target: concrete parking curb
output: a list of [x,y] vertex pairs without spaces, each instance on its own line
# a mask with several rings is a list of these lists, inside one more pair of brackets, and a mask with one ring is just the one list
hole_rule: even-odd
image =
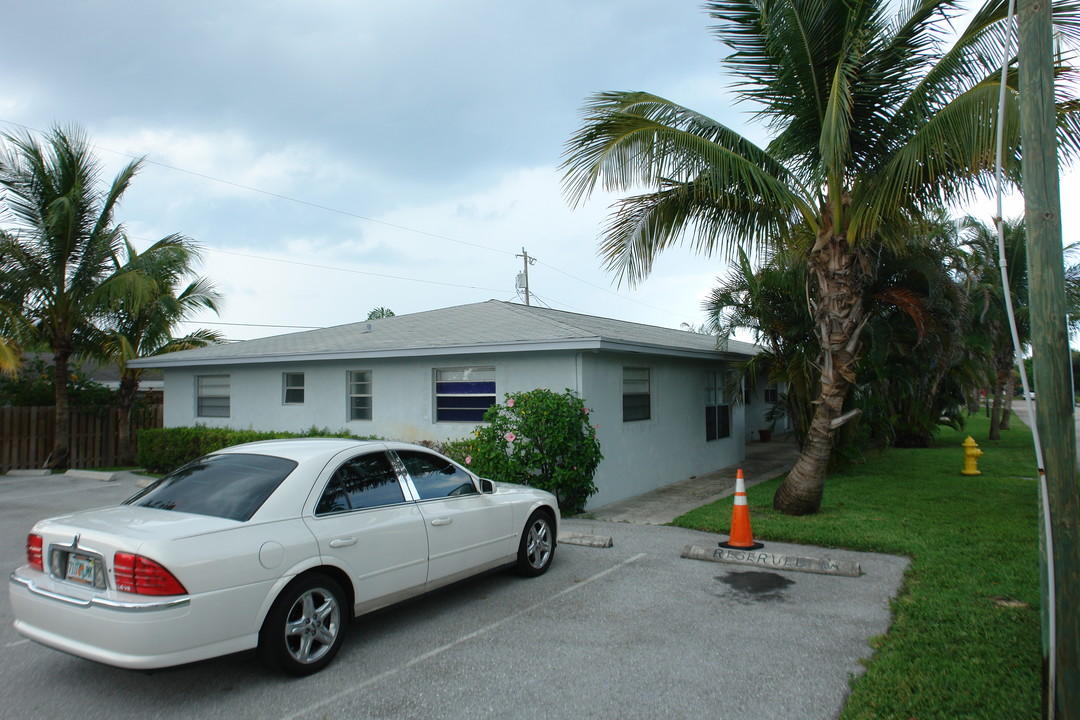
[[602,548],[608,548],[613,547],[613,538],[609,536],[601,536],[588,534],[560,532],[558,536],[558,543],[563,544],[578,545],[582,546]]
[[64,477],[77,478],[94,479],[106,482],[112,482],[116,480],[119,472],[70,469],[64,473]]
[[850,577],[860,577],[862,573],[860,564],[850,561],[766,552],[758,550],[735,550],[722,548],[712,549],[686,544],[680,557],[707,561],[757,567],[776,570],[802,572]]

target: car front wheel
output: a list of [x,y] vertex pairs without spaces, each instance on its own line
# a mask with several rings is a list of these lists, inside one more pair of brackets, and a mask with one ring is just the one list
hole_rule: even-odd
[[553,559],[555,548],[555,532],[553,518],[549,513],[539,509],[531,515],[526,525],[520,541],[516,569],[518,573],[524,576],[531,577],[540,575],[547,571]]
[[282,592],[268,614],[260,633],[259,649],[263,657],[270,665],[290,674],[300,676],[315,673],[327,666],[338,652],[346,634],[348,611],[345,605],[345,594],[334,580],[324,575],[314,574],[299,578]]

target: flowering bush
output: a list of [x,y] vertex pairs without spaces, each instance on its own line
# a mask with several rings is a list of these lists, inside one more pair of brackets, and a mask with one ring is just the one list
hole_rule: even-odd
[[495,480],[529,485],[550,491],[557,496],[561,510],[566,514],[576,514],[583,510],[588,497],[597,491],[592,478],[602,457],[594,425],[590,424],[589,411],[582,400],[570,389],[561,394],[546,389],[507,394],[505,403],[493,405],[484,416],[485,425],[476,427],[473,437],[447,444],[443,450],[479,475]]

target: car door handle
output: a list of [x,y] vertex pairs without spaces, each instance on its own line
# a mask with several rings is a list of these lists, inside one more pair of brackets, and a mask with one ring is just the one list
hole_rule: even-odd
[[431,525],[437,527],[442,526],[446,526],[452,523],[452,518],[436,518],[431,521]]
[[357,543],[357,538],[353,537],[346,537],[342,538],[338,538],[330,541],[328,545],[332,548],[341,548],[351,546]]

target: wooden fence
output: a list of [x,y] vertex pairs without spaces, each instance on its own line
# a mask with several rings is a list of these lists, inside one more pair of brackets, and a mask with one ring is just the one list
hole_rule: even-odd
[[[53,445],[55,429],[55,409],[51,407],[0,407],[0,475],[14,468],[43,468],[47,464]],[[86,469],[119,465],[121,461],[118,439],[119,413],[115,409],[99,414],[71,412],[70,467]],[[162,405],[153,405],[136,411],[133,432],[140,428],[162,427]]]

